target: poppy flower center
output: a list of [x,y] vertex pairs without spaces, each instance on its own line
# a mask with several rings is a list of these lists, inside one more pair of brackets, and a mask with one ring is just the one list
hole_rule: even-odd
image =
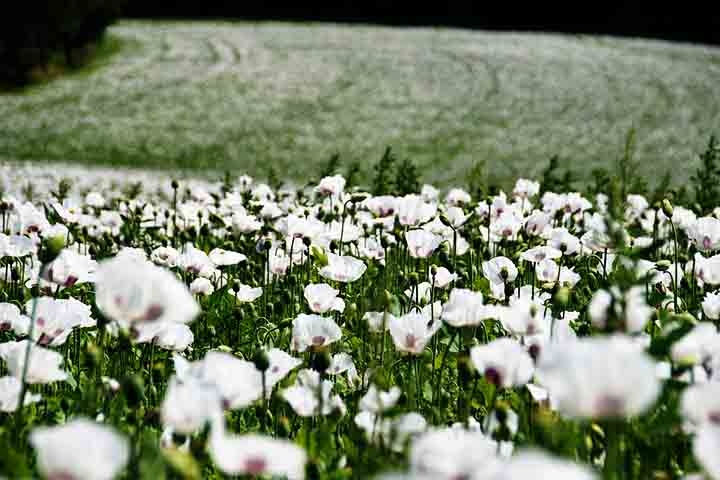
[[405,342],[406,348],[413,350],[415,349],[417,342],[417,338],[412,334],[407,334],[405,338]]
[[711,241],[709,237],[705,236],[703,239],[703,246],[705,250],[710,250],[711,245]]
[[598,414],[604,416],[617,416],[621,414],[624,407],[624,403],[623,399],[616,396],[606,395],[601,397],[597,400],[596,407]]
[[149,307],[146,311],[144,316],[141,320],[148,321],[152,321],[156,320],[161,317],[164,312],[164,308],[160,305],[154,304]]
[[502,380],[500,372],[494,367],[489,367],[485,369],[484,375],[487,381],[497,387],[501,386],[501,380]]
[[245,470],[247,474],[252,475],[259,475],[265,472],[266,467],[267,463],[264,458],[248,458],[245,462]]
[[322,346],[325,342],[325,337],[320,335],[316,336],[313,336],[312,339],[312,345],[316,347]]
[[720,411],[713,411],[708,414],[708,420],[713,423],[716,424],[720,424]]

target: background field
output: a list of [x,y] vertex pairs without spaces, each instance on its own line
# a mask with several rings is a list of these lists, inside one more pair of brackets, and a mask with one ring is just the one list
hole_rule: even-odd
[[85,72],[26,90],[0,95],[0,160],[68,161],[93,164],[244,171],[261,176],[272,163],[282,176],[301,180],[337,151],[344,162],[361,160],[367,173],[387,145],[418,163],[424,181],[461,184],[474,160],[487,160],[492,175],[500,179],[537,174],[555,153],[581,177],[597,166],[610,166],[619,154],[629,127],[637,129],[637,155],[643,172],[651,180],[671,168],[676,182],[685,180],[697,164],[697,153],[702,150],[710,134],[720,129],[720,49],[641,40],[531,34],[487,33],[448,29],[390,28],[351,26],[230,23],[122,22],[109,30],[113,40],[121,42],[121,50]]

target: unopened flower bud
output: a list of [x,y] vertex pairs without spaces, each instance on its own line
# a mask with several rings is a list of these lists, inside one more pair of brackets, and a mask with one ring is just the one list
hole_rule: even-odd
[[673,214],[673,207],[669,200],[667,198],[662,200],[662,210],[665,215],[669,218],[671,218]]

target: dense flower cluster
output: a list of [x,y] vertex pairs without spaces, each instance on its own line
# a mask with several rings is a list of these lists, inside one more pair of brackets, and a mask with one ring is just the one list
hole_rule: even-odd
[[141,190],[120,176],[88,174],[68,181],[38,171],[32,193],[12,182],[15,174],[9,170],[0,208],[0,297],[0,408],[2,445],[17,458],[34,451],[36,462],[1,463],[5,475],[71,479],[156,478],[169,472],[188,478],[246,475],[252,478],[357,478],[479,480],[538,478],[670,478],[697,473],[720,480],[720,337],[716,324],[720,316],[720,219],[665,202],[653,206],[640,194],[621,198],[543,191],[539,183],[520,178],[512,191],[478,199],[457,187],[443,194],[430,184],[408,196],[374,195],[348,187],[342,175],[327,177],[305,189],[274,189],[245,175],[231,182],[175,181],[149,177]]

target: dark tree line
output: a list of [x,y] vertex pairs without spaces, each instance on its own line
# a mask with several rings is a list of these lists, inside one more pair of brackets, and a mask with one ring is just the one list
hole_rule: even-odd
[[12,6],[0,14],[0,83],[12,85],[22,85],[30,80],[34,72],[41,71],[51,62],[56,62],[68,68],[76,68],[86,47],[100,41],[107,26],[119,16],[127,4],[126,0],[19,0],[12,2]]

